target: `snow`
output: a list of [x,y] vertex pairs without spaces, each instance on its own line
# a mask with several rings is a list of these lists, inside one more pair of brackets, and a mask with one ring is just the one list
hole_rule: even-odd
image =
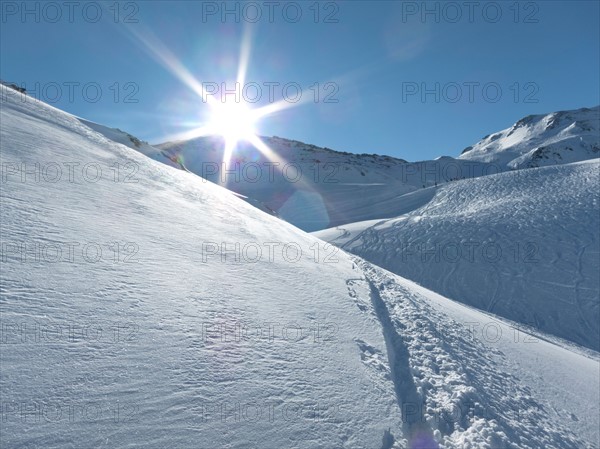
[[276,137],[261,137],[262,141],[268,146],[276,157],[274,161],[249,144],[239,144],[235,159],[223,164],[223,141],[213,136],[156,145],[157,150],[183,161],[187,170],[259,202],[264,210],[271,210],[287,221],[309,232],[362,221],[391,218],[405,213],[407,197],[403,195],[459,179],[469,179],[511,170],[576,162],[600,157],[600,106],[594,108],[560,112],[523,118],[510,128],[491,135],[464,151],[457,159],[444,155],[433,160],[414,162],[373,154],[350,154]]
[[[381,441],[385,430],[401,426],[391,382],[373,382],[373,374],[361,361],[357,338],[386,353],[382,335],[369,316],[356,309],[347,291],[346,280],[362,276],[348,256],[330,251],[318,240],[247,204],[221,187],[200,181],[195,175],[160,164],[91,130],[73,117],[30,99],[23,103],[8,99],[1,111],[2,164],[6,178],[2,184],[2,364],[3,447],[274,447],[369,447]],[[87,163],[100,166],[102,179],[88,183],[81,170]],[[248,251],[228,254],[213,254],[211,243],[234,248],[236,243]],[[137,166],[133,179],[125,179],[133,170],[122,170],[116,183],[111,167],[115,164]],[[21,163],[31,172],[41,163],[39,183],[30,175],[22,182]],[[56,182],[44,181],[54,175],[51,164],[62,166],[63,176]],[[70,182],[64,163],[79,163]],[[236,325],[247,324],[242,337],[236,339]],[[264,251],[261,258],[252,264],[256,245]],[[110,242],[119,242],[118,262]],[[53,263],[57,247],[62,250],[61,260]],[[103,257],[94,263],[97,248]],[[88,180],[96,175],[91,165]],[[42,250],[36,261],[36,244]],[[294,248],[302,252],[298,262]],[[275,249],[271,259],[268,244]]]
[[313,231],[343,224],[366,220],[389,218],[405,212],[405,205],[397,201],[399,196],[457,178],[471,178],[501,171],[492,164],[462,160],[446,157],[437,160],[409,163],[400,159],[372,154],[351,154],[275,137],[261,137],[262,141],[269,147],[275,157],[273,161],[249,144],[239,143],[234,160],[223,164],[223,143],[220,138],[212,136],[155,145],[162,151],[184,161],[186,169],[202,177],[241,194],[258,200],[287,221],[306,231]]
[[600,204],[598,194],[600,160],[504,173],[450,183],[438,187],[430,201],[404,215],[388,220],[347,225],[314,233],[319,237],[450,298],[530,326],[596,350],[600,348],[599,333],[600,313],[598,299],[600,289],[598,271],[600,265],[599,254]]
[[587,356],[566,344],[558,345],[530,332],[519,325],[456,303],[373,265],[358,261],[387,315],[382,322],[385,330],[401,340],[401,345],[396,344],[396,352],[407,370],[412,372],[413,383],[396,381],[398,387],[405,396],[411,394],[423,402],[419,408],[406,403],[413,415],[419,415],[418,423],[426,422],[432,434],[443,447],[470,448],[490,447],[507,448],[544,447],[583,447],[587,444],[598,444],[597,420],[600,400],[598,389],[599,364],[597,352]]
[[[129,137],[86,122],[35,100],[2,95],[0,131],[2,168],[0,389],[2,418],[1,447],[78,448],[97,447],[292,448],[566,448],[599,447],[599,354],[576,348],[559,339],[521,329],[520,325],[457,303],[336,248],[246,203],[238,196],[191,173],[154,160],[131,148]],[[415,191],[409,206],[397,205],[412,215],[461,182]],[[586,169],[564,166],[583,177]],[[583,186],[579,178],[566,177],[576,187]],[[576,197],[586,203],[586,192]]]
[[181,168],[181,166],[164,154],[164,153],[145,142],[138,139],[130,134],[119,129],[112,128],[78,117],[78,120],[83,124],[114,142],[119,143],[134,149],[153,159],[174,167]]
[[471,147],[464,150],[459,159],[491,163],[496,164],[500,167],[513,169],[537,167],[581,161],[600,157],[600,105],[593,108],[584,108],[576,110],[562,111],[544,115],[533,115],[524,118],[515,123],[512,127],[486,137]]

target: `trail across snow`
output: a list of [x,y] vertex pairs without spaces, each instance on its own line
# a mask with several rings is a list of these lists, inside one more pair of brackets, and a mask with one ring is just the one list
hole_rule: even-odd
[[[593,441],[597,447],[598,431],[584,417],[599,416],[598,391],[587,397],[591,390],[584,387],[581,391],[577,386],[591,385],[598,380],[598,356],[587,357],[533,335],[518,325],[455,303],[384,270],[357,259],[358,265],[362,267],[370,287],[372,301],[387,340],[392,374],[408,434],[426,440],[432,435],[443,447],[470,448],[583,447]],[[583,433],[591,436],[590,440],[580,439]]]

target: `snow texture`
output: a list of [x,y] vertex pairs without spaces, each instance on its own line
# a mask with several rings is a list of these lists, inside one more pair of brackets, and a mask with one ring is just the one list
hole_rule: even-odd
[[[598,354],[523,328],[516,323],[464,306],[342,251],[251,205],[225,189],[139,153],[133,140],[107,131],[35,100],[7,94],[7,88],[0,85],[2,182],[0,337],[1,447],[88,448],[162,448],[166,447],[225,448],[598,448],[599,417]],[[591,163],[565,167],[578,175],[568,181],[580,189]],[[426,200],[430,193],[418,193],[413,205]]]

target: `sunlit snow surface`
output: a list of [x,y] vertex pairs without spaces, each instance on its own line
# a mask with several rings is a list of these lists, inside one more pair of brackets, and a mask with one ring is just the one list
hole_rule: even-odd
[[[2,190],[1,367],[0,388],[2,407],[1,447],[280,448],[375,448],[386,447],[501,448],[598,447],[598,354],[580,352],[560,341],[552,342],[515,330],[515,325],[458,304],[341,251],[336,252],[321,241],[249,205],[227,191],[186,172],[155,161],[94,131],[76,118],[41,103],[11,95],[2,86],[1,125]],[[496,329],[500,338],[481,333],[483,327]]]
[[383,267],[448,297],[542,330],[596,350],[600,349],[600,275],[600,193],[600,159],[550,167],[522,170],[449,183],[430,189],[431,195],[407,196],[405,204],[412,205],[411,210],[397,218],[346,225],[315,233],[320,237]]

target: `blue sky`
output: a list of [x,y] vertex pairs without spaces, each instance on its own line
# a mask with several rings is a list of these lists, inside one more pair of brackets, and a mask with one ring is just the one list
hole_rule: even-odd
[[[264,2],[242,3],[145,1],[141,2],[79,2],[72,7],[66,2],[2,2],[0,78],[24,85],[33,95],[69,112],[106,125],[118,127],[154,144],[208,120],[211,108],[172,69],[176,59],[198,83],[213,83],[233,89],[239,66],[241,41],[250,47],[245,84],[245,97],[258,98],[254,108],[282,100],[289,108],[263,118],[256,126],[261,135],[277,135],[343,151],[389,154],[411,160],[429,159],[444,154],[457,156],[463,148],[529,114],[593,106],[600,104],[600,1],[489,2]],[[156,57],[159,42],[171,55],[171,67]],[[299,85],[301,103],[291,108]],[[239,13],[222,14],[225,8]]]

